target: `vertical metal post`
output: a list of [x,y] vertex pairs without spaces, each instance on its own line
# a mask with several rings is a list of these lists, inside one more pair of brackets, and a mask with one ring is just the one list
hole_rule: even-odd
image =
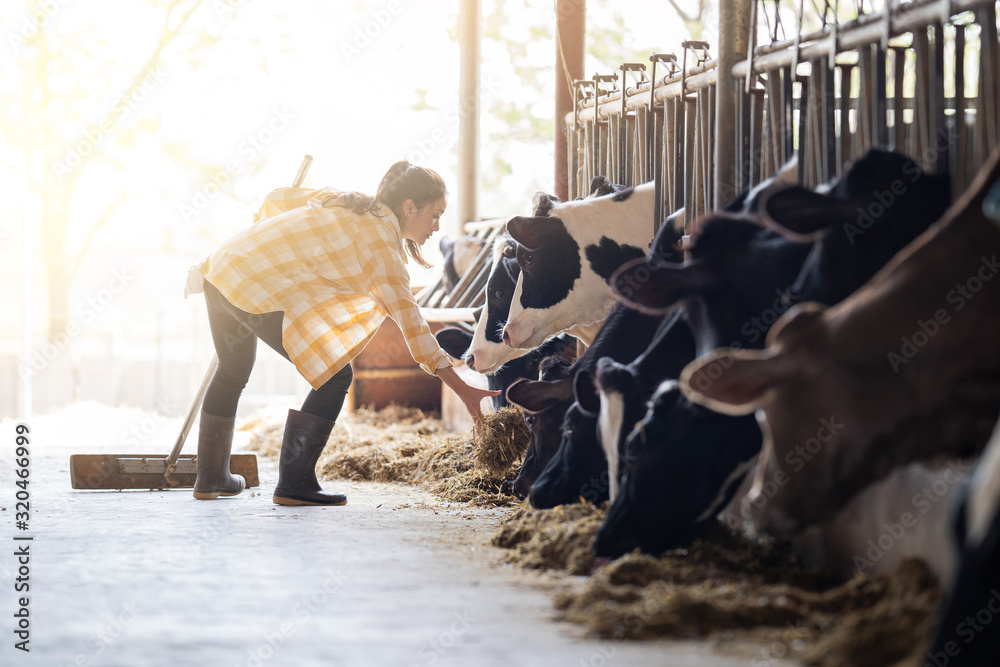
[[[672,171],[674,193],[673,198],[674,203],[673,208],[676,210],[685,206],[684,172],[685,138],[686,118],[687,106],[682,97],[678,96],[672,102],[674,108],[673,119],[673,134],[670,149],[673,155],[673,173]],[[685,215],[685,219],[690,219],[689,215]]]
[[822,121],[822,140],[824,144],[825,158],[823,164],[822,182],[827,182],[839,171],[836,162],[835,106],[834,77],[834,69],[824,68],[821,60],[816,60],[816,69],[822,69],[821,75],[823,80]]
[[781,122],[782,142],[782,156],[781,161],[782,165],[790,159],[794,153],[793,123],[794,109],[793,70],[789,67],[781,69],[781,100],[782,118]]
[[[883,49],[875,49],[873,59],[874,96],[873,105],[873,135],[876,146],[884,146],[888,145],[887,117],[887,98],[886,53]],[[943,87],[943,69],[941,83]]]
[[749,43],[749,29],[752,3],[745,0],[719,0],[719,31],[718,70],[716,94],[714,176],[714,208],[720,208],[736,196],[735,185],[736,163],[732,143],[736,134],[737,119],[735,97],[740,82],[731,75],[733,64],[746,56]]
[[460,101],[459,142],[459,184],[458,203],[459,225],[478,219],[478,195],[479,175],[478,146],[480,101],[479,97],[480,25],[480,0],[461,0],[459,16],[460,66],[460,80],[459,93]]
[[749,128],[750,138],[747,169],[747,186],[751,188],[755,186],[763,180],[762,172],[764,163],[763,121],[764,91],[753,87],[748,98],[750,109],[750,117]]
[[966,26],[959,24],[956,28],[955,41],[955,101],[955,110],[956,138],[955,149],[952,155],[952,177],[953,192],[965,192],[967,177],[967,134],[965,103],[965,79],[964,75],[966,40]]
[[906,47],[889,47],[893,54],[893,121],[894,127],[892,149],[901,152],[905,151],[905,132],[904,115],[905,103],[903,83],[905,72],[904,68],[906,55]]
[[563,126],[564,120],[569,112],[574,110],[574,91],[571,82],[584,78],[585,11],[586,5],[585,0],[555,0],[556,26],[555,38],[556,46],[555,89],[555,160],[554,189],[556,196],[563,200],[570,199],[569,180],[577,176],[574,170],[574,155],[567,160],[568,141]]
[[839,98],[839,108],[840,112],[837,163],[838,172],[843,169],[852,156],[852,148],[850,121],[850,117],[852,105],[851,100],[851,79],[854,66],[850,64],[837,64],[840,75]]
[[944,69],[944,26],[939,23],[931,26],[933,38],[932,51],[932,77],[930,83],[931,88],[929,102],[931,116],[929,120],[929,127],[932,133],[930,147],[934,161],[931,167],[934,171],[941,172],[947,171],[949,166],[949,147],[950,140],[946,125],[945,112]]
[[926,161],[929,156],[927,151],[931,141],[930,116],[932,106],[930,102],[930,86],[928,79],[931,74],[930,57],[930,46],[926,28],[921,28],[914,31],[913,36],[913,44],[916,61],[915,65],[914,104],[913,112],[914,116],[914,138],[909,152],[920,164],[923,169],[929,170],[933,167]]
[[810,164],[814,157],[808,148],[806,140],[806,130],[808,123],[810,103],[809,102],[811,75],[797,77],[800,87],[798,110],[797,142],[798,146],[798,182],[809,185]]

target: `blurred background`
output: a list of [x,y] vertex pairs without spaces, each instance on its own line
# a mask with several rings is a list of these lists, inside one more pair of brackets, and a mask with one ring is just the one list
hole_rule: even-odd
[[[4,44],[0,46],[0,187],[5,205],[0,222],[0,310],[0,416],[24,418],[78,401],[134,406],[174,416],[185,412],[213,354],[201,295],[183,299],[185,271],[227,237],[248,224],[267,191],[290,184],[305,153],[315,157],[305,185],[373,192],[386,167],[401,157],[439,171],[452,188],[441,234],[458,235],[458,126],[465,109],[459,95],[458,0],[383,0],[346,2],[241,0],[87,1],[3,2],[0,14]],[[481,0],[481,44],[478,218],[525,214],[535,191],[553,191],[555,18],[553,2]],[[713,40],[711,3],[588,0],[586,22],[586,72],[614,71],[622,61],[646,61],[653,51],[675,50],[686,37]],[[286,361],[261,345],[257,367],[240,409],[244,413],[283,396],[303,395],[309,388]],[[437,277],[437,270],[412,273],[415,288]],[[436,236],[425,249],[430,260],[439,261]]]

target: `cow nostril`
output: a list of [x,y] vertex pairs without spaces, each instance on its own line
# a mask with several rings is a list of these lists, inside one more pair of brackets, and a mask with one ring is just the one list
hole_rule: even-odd
[[509,334],[505,328],[502,338],[504,343],[509,346],[512,344],[510,342],[510,338]]
[[469,356],[466,363],[469,369],[473,370],[477,370],[475,368],[475,360],[474,356]]

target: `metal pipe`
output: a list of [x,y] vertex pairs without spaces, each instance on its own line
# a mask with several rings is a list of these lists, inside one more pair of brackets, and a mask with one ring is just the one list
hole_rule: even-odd
[[[885,28],[885,18],[881,13],[838,26],[837,43],[841,51],[850,51],[866,45],[881,41]],[[940,20],[942,3],[947,0],[932,0],[922,4],[915,2],[898,6],[891,22],[892,36],[909,33]],[[794,42],[773,45],[774,51],[759,50],[754,60],[754,71],[763,72],[789,65],[793,62],[794,54],[788,49]],[[801,38],[805,45],[800,47],[799,57],[804,60],[810,60],[830,52],[832,36],[831,31],[827,29]],[[951,11],[955,14],[981,7],[993,7],[995,0],[951,0]],[[745,77],[748,64],[745,60],[734,65],[731,72],[732,76]]]

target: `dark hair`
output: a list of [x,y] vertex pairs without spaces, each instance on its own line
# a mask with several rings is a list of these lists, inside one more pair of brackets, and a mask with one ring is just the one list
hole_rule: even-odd
[[[412,200],[417,207],[422,208],[447,194],[446,186],[441,176],[431,169],[412,165],[405,159],[392,164],[381,180],[374,197],[358,192],[347,192],[327,198],[322,204],[326,207],[341,207],[350,209],[358,213],[368,212],[376,203],[388,206],[400,220],[404,201]],[[406,238],[404,244],[407,254],[424,267],[432,266],[423,257],[418,244]]]

